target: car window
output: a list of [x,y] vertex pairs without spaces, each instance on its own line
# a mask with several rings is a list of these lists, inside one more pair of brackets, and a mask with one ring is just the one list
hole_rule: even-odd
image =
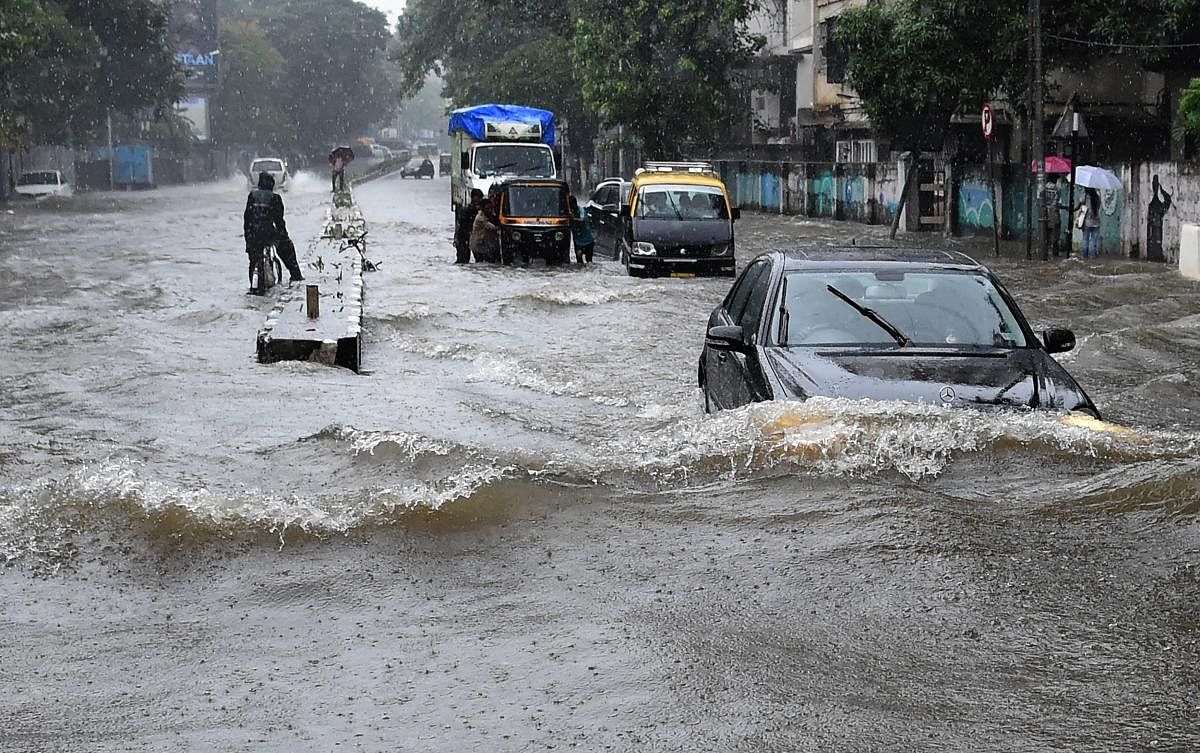
[[598,188],[593,195],[592,200],[597,206],[603,206],[611,202],[611,198],[613,191],[613,186],[609,185],[605,185]]
[[914,344],[938,347],[970,347],[1007,348],[1026,347],[1028,343],[1013,311],[986,275],[947,270],[895,271],[797,271],[788,274],[785,304],[788,312],[788,346],[841,345],[891,345],[896,342],[886,331],[829,290],[830,285],[860,306],[876,312],[893,325]]
[[735,324],[740,324],[746,309],[748,301],[753,290],[760,277],[763,277],[769,266],[767,260],[760,260],[749,266],[727,296],[726,311],[731,321]]
[[742,315],[738,324],[742,327],[748,342],[755,343],[758,329],[763,316],[763,308],[766,302],[771,276],[765,272],[766,266],[764,263],[764,273],[758,275],[751,289]]

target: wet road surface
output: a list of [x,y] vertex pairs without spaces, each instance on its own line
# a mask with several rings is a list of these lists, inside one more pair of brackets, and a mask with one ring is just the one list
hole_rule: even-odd
[[[1200,287],[1148,263],[999,260],[993,264],[1036,327],[1071,326],[1081,345],[1062,359],[1108,418],[1136,429],[1132,435],[1102,434],[1033,415],[989,415],[896,404],[815,401],[703,415],[694,378],[704,322],[730,280],[631,280],[609,261],[584,269],[453,267],[447,182],[383,179],[357,188],[380,271],[367,276],[365,377],[308,363],[256,364],[253,337],[271,302],[244,294],[240,182],[82,197],[0,213],[0,556],[0,751],[457,751],[1200,750],[1200,486],[1198,366]],[[739,224],[739,262],[770,246],[884,239],[886,228],[755,215]],[[324,178],[304,175],[284,198],[300,255],[319,228]],[[777,418],[814,418],[780,437],[768,429]]]

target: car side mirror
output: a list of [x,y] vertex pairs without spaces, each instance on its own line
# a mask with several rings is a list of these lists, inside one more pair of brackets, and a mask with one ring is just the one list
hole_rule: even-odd
[[731,211],[731,219],[735,221],[740,219],[741,214],[740,207],[733,207]]
[[1070,351],[1076,346],[1076,339],[1074,333],[1069,329],[1051,328],[1043,331],[1042,336],[1043,343],[1047,352],[1052,354]]
[[470,170],[470,157],[468,153],[463,153],[460,158],[460,168],[464,171]]
[[631,205],[627,204],[622,204],[620,208],[620,216],[627,218],[631,217]]
[[740,349],[745,346],[743,327],[736,325],[720,325],[709,328],[707,332],[707,337],[712,345],[719,347]]

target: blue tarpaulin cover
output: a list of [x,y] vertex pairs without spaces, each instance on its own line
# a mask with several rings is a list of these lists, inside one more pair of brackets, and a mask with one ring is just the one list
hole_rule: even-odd
[[540,124],[542,129],[542,143],[553,146],[555,142],[554,114],[546,110],[515,105],[486,104],[453,110],[450,115],[448,133],[452,134],[459,130],[464,131],[477,140],[484,140],[484,125],[485,121],[498,122],[511,122],[531,124]]

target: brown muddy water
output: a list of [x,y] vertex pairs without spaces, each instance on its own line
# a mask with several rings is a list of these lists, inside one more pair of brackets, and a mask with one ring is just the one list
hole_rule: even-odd
[[[448,184],[384,179],[358,189],[380,271],[367,277],[367,376],[302,363],[256,364],[253,337],[272,302],[245,295],[238,181],[0,209],[0,563],[0,751],[246,751],[1192,751],[1200,749],[1200,395],[1200,287],[1148,263],[990,260],[1036,326],[1073,327],[1080,347],[1062,358],[1108,419],[1136,429],[1129,435],[1100,434],[1041,415],[996,415],[901,404],[832,401],[762,405],[705,417],[694,382],[706,315],[728,289],[729,280],[628,280],[611,261],[581,271],[451,266]],[[887,229],[757,215],[739,224],[740,261],[767,247],[883,238]],[[297,241],[316,236],[325,179],[309,175],[284,197]],[[775,418],[796,413],[824,418],[780,437],[763,431]]]

